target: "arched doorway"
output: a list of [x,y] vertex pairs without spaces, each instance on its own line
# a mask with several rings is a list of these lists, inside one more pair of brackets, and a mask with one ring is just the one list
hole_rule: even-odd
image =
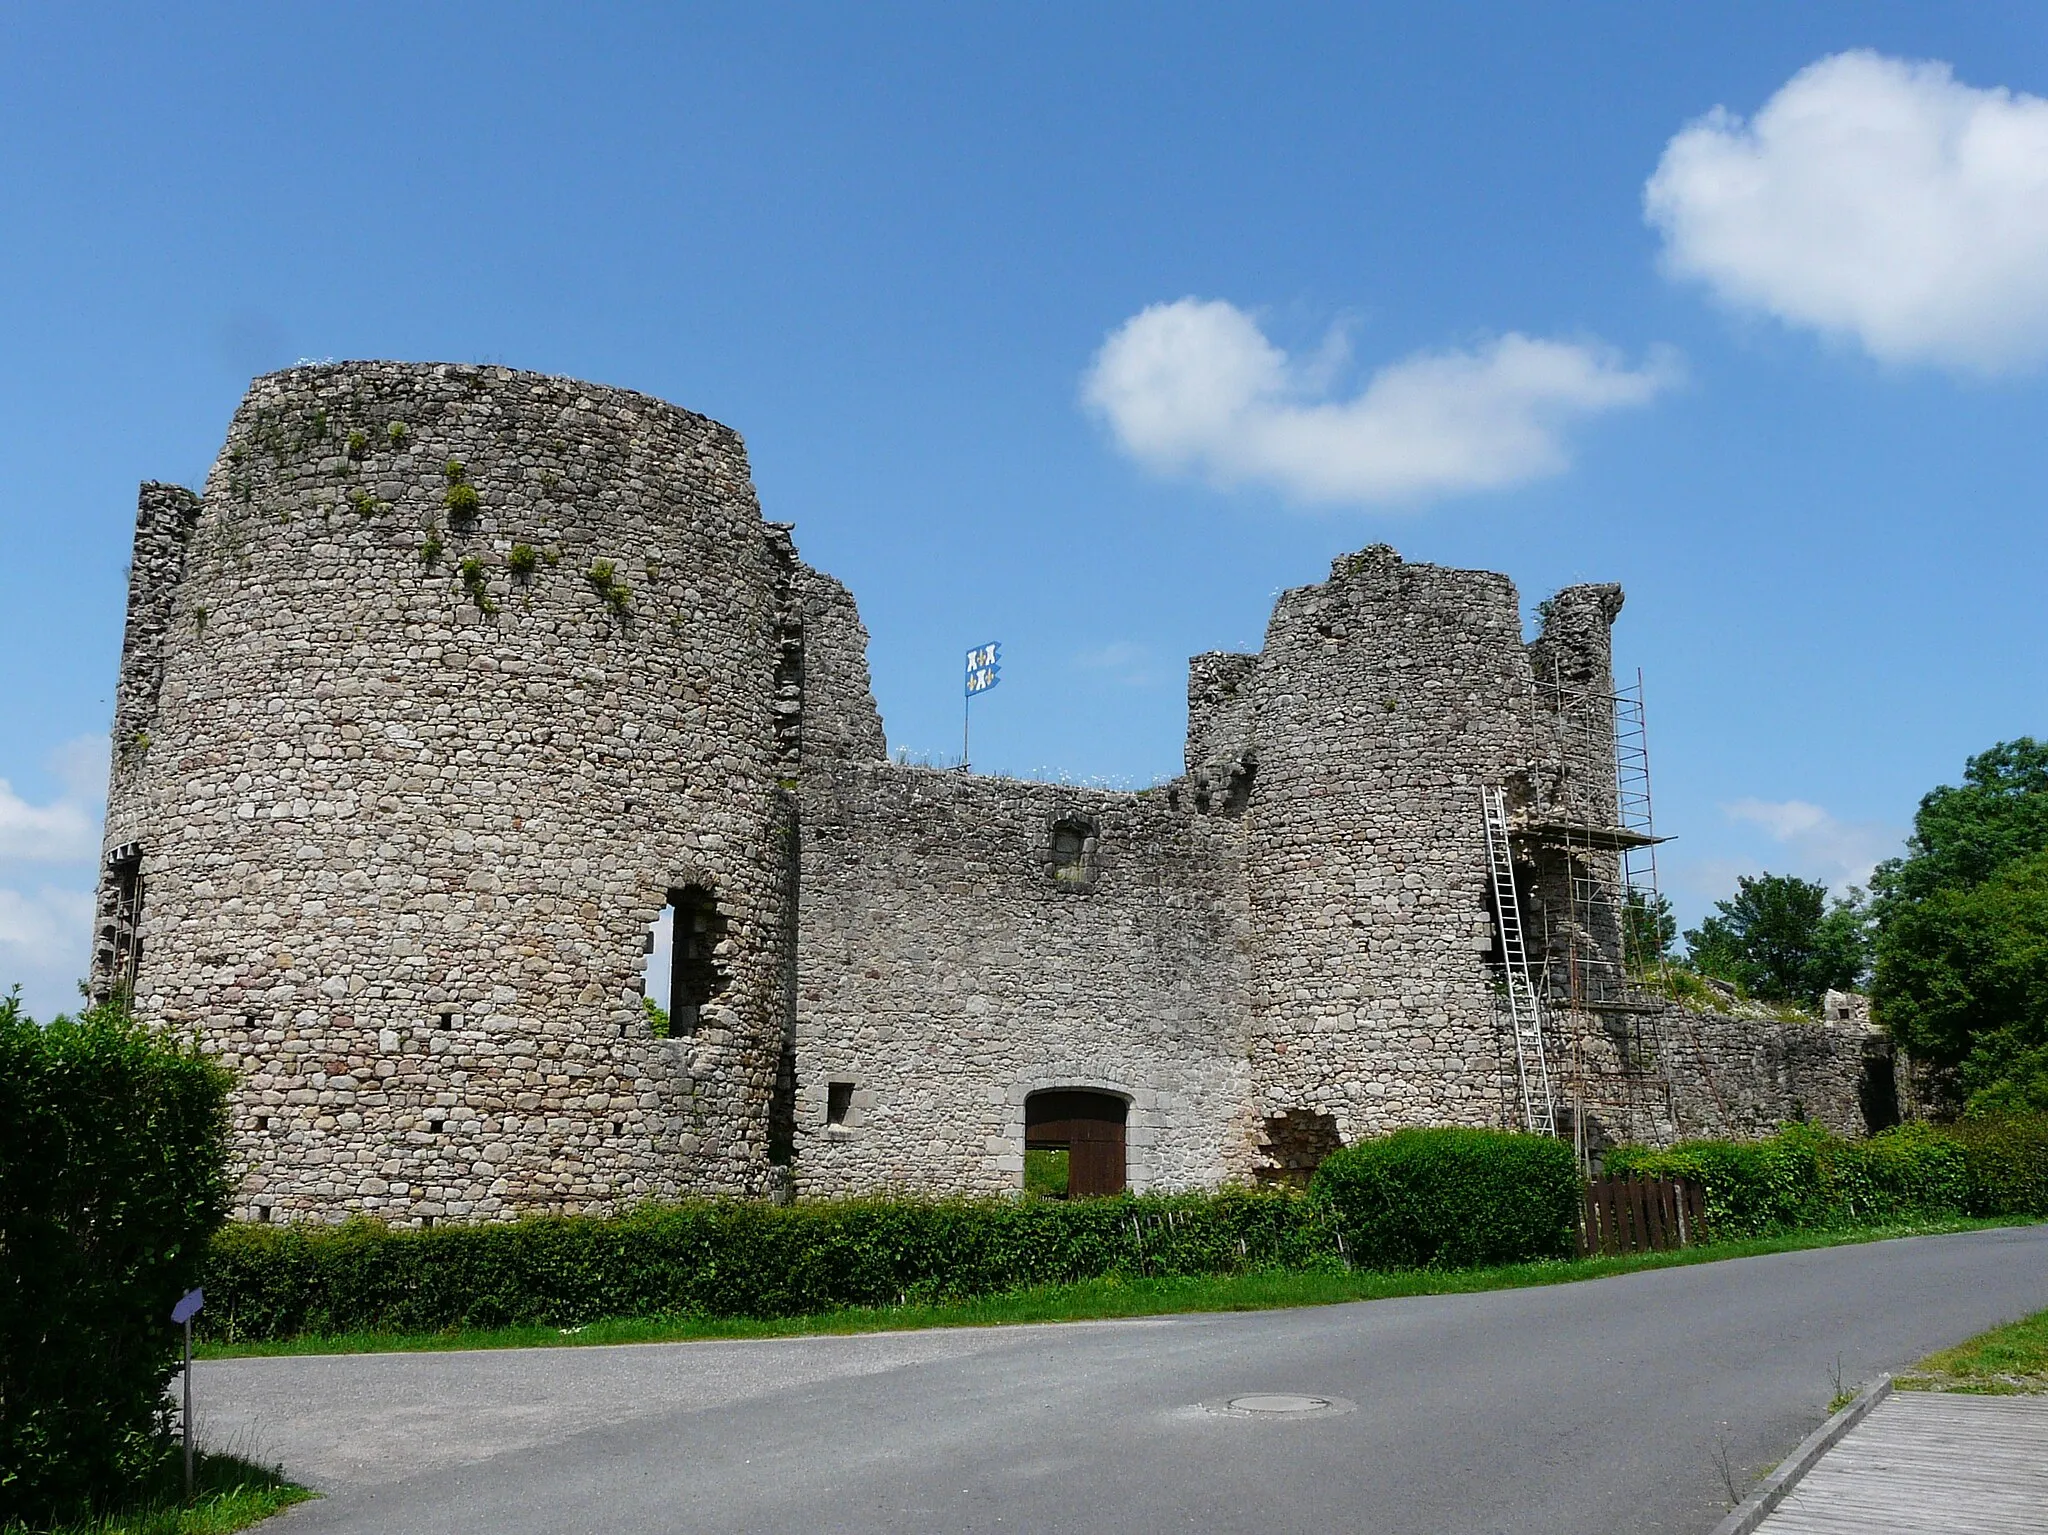
[[1125,1140],[1128,1100],[1111,1093],[1077,1089],[1053,1089],[1032,1093],[1025,1103],[1025,1148],[1029,1151],[1065,1151],[1067,1166],[1065,1197],[1078,1198],[1119,1193],[1126,1187]]

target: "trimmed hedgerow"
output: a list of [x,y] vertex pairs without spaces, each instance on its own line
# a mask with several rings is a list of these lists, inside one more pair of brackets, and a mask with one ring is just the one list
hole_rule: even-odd
[[331,1227],[238,1225],[215,1239],[208,1268],[205,1335],[227,1341],[274,1339],[305,1333],[437,1330],[531,1324],[565,1326],[622,1316],[777,1317],[855,1306],[942,1301],[1108,1275],[1192,1275],[1260,1269],[1318,1270],[1343,1267],[1331,1214],[1319,1201],[1275,1192],[1232,1190],[1213,1195],[1131,1196],[1090,1200],[851,1201],[783,1206],[729,1200],[642,1208],[617,1218],[547,1217],[496,1224],[399,1231],[362,1219]]
[[1788,1230],[1879,1224],[1942,1216],[2048,1216],[2048,1120],[1978,1121],[1950,1127],[1902,1126],[1861,1141],[1837,1137],[1815,1126],[1791,1125],[1775,1137],[1757,1142],[1695,1141],[1660,1152],[1630,1146],[1608,1153],[1609,1172],[1688,1178],[1704,1186],[1708,1234],[1717,1239],[1772,1234]]
[[140,1030],[116,1008],[101,1008],[39,1028],[12,997],[0,997],[0,1526],[71,1517],[146,1481],[169,1449],[166,1390],[179,1358],[181,1336],[168,1317],[179,1296],[199,1279],[209,1239],[226,1216],[226,1075],[187,1047]]
[[1468,1266],[1567,1257],[1575,1253],[1583,1184],[1570,1146],[1551,1137],[1478,1129],[1412,1129],[1357,1143],[1327,1157],[1315,1173],[1312,1189],[1339,1214],[1348,1247],[1360,1262],[1373,1267]]

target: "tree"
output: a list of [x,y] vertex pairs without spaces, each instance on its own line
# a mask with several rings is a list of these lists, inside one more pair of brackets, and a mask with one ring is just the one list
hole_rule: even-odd
[[1882,864],[1875,874],[1876,964],[1872,993],[1877,1017],[1907,1053],[1949,1074],[1937,1090],[1967,1112],[2048,1111],[2048,867],[2048,743],[2021,736],[1968,759],[1962,786],[1940,786],[1921,799],[1905,857]]
[[1669,898],[1660,893],[1632,888],[1627,891],[1624,915],[1624,952],[1631,971],[1647,970],[1668,960],[1677,934],[1677,924]]
[[1715,913],[1685,935],[1691,962],[1700,972],[1734,983],[1755,997],[1816,1007],[1827,989],[1849,989],[1862,977],[1868,958],[1867,919],[1860,898],[1830,900],[1826,886],[1794,877],[1767,874],[1740,877],[1736,895],[1716,904]]
[[2048,1112],[2048,850],[2011,862],[1980,883],[1947,887],[1893,910],[1879,944],[1874,991],[1881,1018],[1897,1043],[1914,1057],[1954,1071],[1966,1113]]
[[1872,909],[1880,930],[1887,929],[1899,911],[1942,890],[1969,888],[1986,880],[2011,863],[2048,848],[2048,744],[2025,736],[1999,744],[1967,760],[1962,787],[1941,785],[1922,798],[1905,856],[1879,865],[1872,878]]

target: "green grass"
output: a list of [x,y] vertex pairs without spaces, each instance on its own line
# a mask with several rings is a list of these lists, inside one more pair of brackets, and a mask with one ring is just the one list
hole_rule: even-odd
[[[286,1479],[278,1469],[264,1467],[236,1455],[199,1452],[195,1463],[195,1498],[189,1507],[182,1503],[182,1460],[168,1461],[158,1485],[145,1491],[126,1507],[51,1527],[46,1535],[229,1535],[315,1495]],[[10,1525],[0,1535],[24,1535],[24,1526]]]
[[1921,1360],[1910,1373],[1902,1373],[1894,1383],[1899,1389],[1940,1391],[1979,1394],[2015,1394],[2048,1392],[2048,1310],[1978,1335],[1952,1349],[1941,1351]]
[[1197,1312],[1261,1310],[1422,1295],[1463,1293],[1573,1282],[1647,1270],[1917,1235],[1973,1230],[2016,1224],[2009,1220],[1951,1220],[1903,1226],[1799,1233],[1703,1246],[1677,1252],[1530,1263],[1462,1270],[1360,1271],[1330,1274],[1279,1272],[1173,1278],[1111,1277],[945,1303],[846,1309],[775,1319],[678,1316],[601,1320],[571,1329],[532,1325],[413,1334],[367,1333],[301,1336],[273,1341],[202,1344],[197,1351],[202,1358],[592,1345],[711,1339],[743,1339],[1109,1319]]

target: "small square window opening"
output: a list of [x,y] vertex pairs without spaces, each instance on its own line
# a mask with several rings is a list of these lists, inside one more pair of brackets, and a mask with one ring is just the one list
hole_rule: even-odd
[[844,1125],[850,1108],[854,1087],[852,1082],[837,1081],[828,1083],[826,1124],[835,1126]]

